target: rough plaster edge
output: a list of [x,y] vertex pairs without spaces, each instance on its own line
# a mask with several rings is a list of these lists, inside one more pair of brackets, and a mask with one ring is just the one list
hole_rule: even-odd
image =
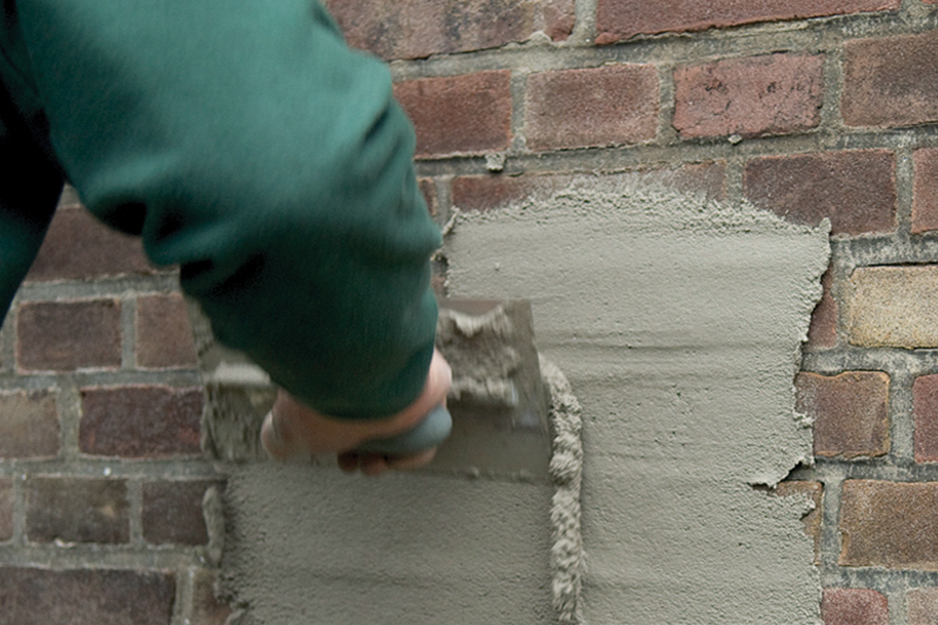
[[567,379],[557,366],[541,356],[540,363],[542,377],[550,390],[551,398],[550,416],[553,435],[552,445],[553,453],[550,465],[550,475],[556,489],[552,499],[551,514],[551,532],[553,542],[550,557],[553,602],[560,623],[583,623],[579,601],[584,570],[584,555],[581,528],[581,511],[580,496],[583,462],[583,450],[581,438],[582,409]]

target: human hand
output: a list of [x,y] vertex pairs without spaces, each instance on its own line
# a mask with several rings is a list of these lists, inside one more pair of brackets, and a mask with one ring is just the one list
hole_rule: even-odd
[[441,354],[435,350],[425,385],[421,395],[406,409],[387,418],[370,420],[340,420],[322,414],[300,403],[284,390],[280,390],[271,412],[266,416],[261,432],[261,441],[268,454],[277,459],[284,459],[300,453],[321,454],[337,453],[340,469],[350,473],[360,468],[365,475],[378,475],[392,469],[401,470],[417,468],[430,462],[435,454],[435,447],[412,455],[398,456],[356,452],[356,448],[370,440],[387,438],[408,431],[418,424],[438,405],[444,404],[451,382],[450,368]]

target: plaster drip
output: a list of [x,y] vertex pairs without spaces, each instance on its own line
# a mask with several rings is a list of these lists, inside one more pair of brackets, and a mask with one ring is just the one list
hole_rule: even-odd
[[553,602],[560,623],[582,623],[579,601],[585,564],[581,528],[581,511],[580,496],[583,462],[583,451],[581,439],[581,407],[566,378],[557,366],[541,356],[540,363],[542,376],[550,391],[550,413],[553,436],[552,445],[553,454],[550,464],[550,475],[555,487],[551,508],[551,533],[553,542],[550,557]]

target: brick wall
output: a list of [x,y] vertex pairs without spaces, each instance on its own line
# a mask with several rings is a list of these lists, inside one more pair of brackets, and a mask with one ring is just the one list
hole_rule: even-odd
[[0,622],[15,625],[36,623],[222,625],[233,611],[214,599],[213,550],[203,511],[203,500],[210,489],[224,489],[224,476],[200,455],[200,433],[203,399],[191,330],[174,271],[149,266],[138,240],[108,231],[78,205],[74,192],[66,188],[45,243],[0,333]]
[[[418,175],[436,216],[444,222],[453,209],[483,210],[562,188],[578,173],[662,184],[732,202],[745,200],[801,223],[831,219],[833,256],[796,384],[799,408],[815,418],[815,467],[796,469],[783,490],[809,493],[820,507],[804,524],[815,539],[823,587],[822,613],[826,624],[922,625],[938,621],[938,275],[938,8],[936,0],[798,0],[786,2],[586,0],[402,0],[382,3],[334,0],[331,6],[352,43],[392,62],[398,97],[418,127]],[[135,241],[108,232],[90,221],[67,191],[48,240],[0,335],[0,607],[4,623],[63,622],[61,606],[68,605],[71,622],[223,623],[232,609],[213,600],[210,537],[202,516],[202,495],[224,477],[199,456],[199,418],[202,398],[186,321],[172,272],[150,268]]]

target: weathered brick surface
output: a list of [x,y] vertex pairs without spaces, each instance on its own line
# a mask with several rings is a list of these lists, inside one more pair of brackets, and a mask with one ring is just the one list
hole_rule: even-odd
[[137,365],[144,368],[193,367],[199,366],[191,327],[184,299],[181,294],[173,293],[142,297],[137,300],[136,323],[136,353]]
[[55,396],[46,392],[19,392],[0,392],[0,458],[47,458],[56,456],[60,449],[60,427]]
[[725,194],[725,165],[722,161],[684,165],[676,169],[664,168],[652,168],[598,175],[578,175],[566,173],[523,174],[518,176],[490,175],[461,176],[452,180],[452,204],[462,210],[487,210],[504,207],[530,200],[543,200],[571,185],[586,185],[602,188],[615,188],[629,185],[671,189],[676,191],[697,194],[707,199],[722,199]]
[[216,598],[214,590],[215,580],[215,575],[211,570],[199,569],[194,573],[193,586],[193,605],[191,621],[193,625],[227,625],[227,620],[232,613],[230,606],[220,601]]
[[67,204],[59,207],[52,221],[45,239],[27,277],[28,281],[68,280],[128,274],[152,274],[157,269],[148,262],[140,239],[116,231],[106,226],[77,204]]
[[933,462],[938,461],[938,375],[927,375],[916,378],[913,384],[914,451],[914,457],[917,462]]
[[511,122],[510,71],[499,70],[458,76],[420,79],[398,83],[394,87],[394,94],[414,124],[417,136],[416,153],[419,157],[482,153],[507,149],[511,137]]
[[434,180],[431,178],[419,178],[418,181],[419,188],[426,202],[430,215],[435,217],[439,211],[439,199]]
[[889,621],[887,597],[877,591],[865,589],[833,588],[828,588],[823,591],[821,608],[822,618],[825,625],[888,625]]
[[6,478],[0,478],[0,542],[9,540],[13,535],[14,522],[13,518],[14,508],[14,484],[12,479]]
[[175,580],[169,572],[138,570],[81,569],[58,571],[34,568],[0,567],[0,622],[12,625],[48,625],[57,624],[82,625],[171,625],[175,596]]
[[823,292],[821,299],[816,306],[813,312],[808,333],[808,346],[814,348],[824,348],[835,347],[837,340],[837,323],[839,307],[831,292],[832,284],[832,275],[829,268],[822,277],[821,281]]
[[852,273],[844,303],[844,326],[847,339],[851,344],[866,347],[899,347],[909,349],[938,346],[938,266],[933,265],[917,266],[884,266],[860,267]]
[[82,388],[81,393],[82,416],[79,435],[80,450],[84,453],[109,456],[144,457],[197,454],[200,449],[200,424],[203,402],[203,389],[195,387],[141,386],[133,386]]
[[203,481],[160,481],[143,484],[142,525],[143,535],[147,542],[154,544],[164,544],[171,543],[187,545],[205,545],[209,539],[203,514],[202,501],[206,491],[215,482]]
[[27,536],[30,541],[46,543],[58,540],[68,543],[125,543],[129,541],[129,507],[126,481],[114,479],[33,477],[26,481],[27,506],[26,525]]
[[673,125],[684,139],[738,134],[744,137],[784,134],[816,127],[819,122],[824,90],[823,77],[823,57],[814,55],[774,54],[758,57],[723,60],[705,64],[680,67],[674,73],[676,93]]
[[938,622],[938,588],[921,588],[910,591],[906,595],[907,611],[907,618],[909,625],[933,625]]
[[770,210],[794,222],[816,225],[825,217],[830,218],[833,234],[854,235],[868,233],[893,231],[896,227],[896,166],[894,154],[886,150],[862,150],[853,151],[777,156],[756,159],[747,163],[744,175],[745,196],[758,207]]
[[887,374],[880,372],[852,371],[833,376],[826,376],[803,372],[796,376],[797,410],[814,419],[814,453],[819,456],[832,457],[840,456],[849,459],[863,456],[872,457],[888,453],[890,445],[889,434],[888,401],[890,380]]
[[649,65],[615,65],[597,68],[541,72],[530,75],[527,80],[527,87],[525,132],[528,147],[533,150],[636,144],[653,139],[656,135],[658,120],[658,81],[656,67]]
[[928,31],[922,34],[847,42],[844,47],[844,81],[841,108],[844,121],[849,126],[905,126],[938,121],[938,31]]
[[823,484],[815,481],[789,481],[779,483],[773,493],[783,497],[801,495],[805,495],[811,498],[814,508],[802,518],[805,533],[814,541],[815,564],[819,563],[820,553],[823,489]]
[[574,0],[401,0],[397,2],[366,2],[362,0],[330,0],[328,7],[339,23],[350,45],[369,51],[385,59],[406,59],[421,58],[436,54],[461,52],[499,47],[508,43],[526,41],[535,32],[542,31],[555,40],[564,40],[571,34],[574,24]]
[[672,31],[697,31],[715,27],[719,28],[764,21],[778,21],[863,12],[897,9],[901,0],[791,0],[784,2],[765,0],[741,2],[734,0],[667,0],[656,2],[648,2],[640,0],[598,0],[597,13],[597,44],[605,44],[628,38],[638,34],[651,34]]
[[914,190],[911,220],[911,232],[915,234],[930,231],[938,230],[938,149],[919,149],[913,153],[914,169]]
[[938,482],[916,483],[901,483],[867,480],[847,480],[843,487],[840,522],[842,542],[839,564],[843,566],[881,567],[903,569],[938,570]]
[[91,301],[26,303],[19,307],[17,318],[17,358],[19,368],[24,371],[69,371],[85,368],[118,368],[121,364],[121,308],[119,302],[109,299]]

